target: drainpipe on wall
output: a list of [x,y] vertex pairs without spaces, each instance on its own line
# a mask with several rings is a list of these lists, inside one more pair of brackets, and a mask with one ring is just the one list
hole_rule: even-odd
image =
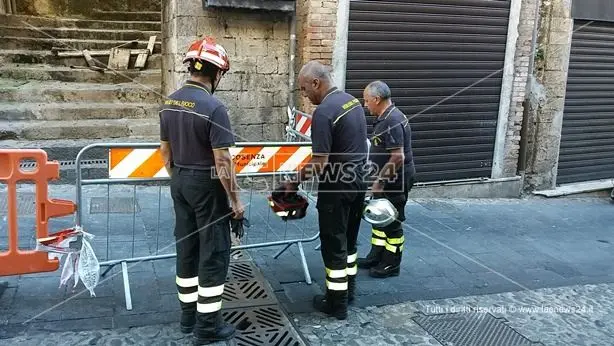
[[528,72],[524,104],[523,111],[523,116],[520,134],[521,137],[519,147],[518,170],[518,174],[524,178],[527,163],[528,131],[528,122],[529,110],[531,106],[531,97],[533,73],[535,57],[537,46],[537,35],[539,23],[539,12],[541,0],[537,0],[536,3],[533,33],[532,38],[532,49],[528,68]]
[[294,11],[290,15],[290,31],[289,54],[289,60],[288,81],[289,89],[288,100],[288,104],[291,109],[295,107],[294,91],[295,89],[295,66],[296,40],[296,5]]

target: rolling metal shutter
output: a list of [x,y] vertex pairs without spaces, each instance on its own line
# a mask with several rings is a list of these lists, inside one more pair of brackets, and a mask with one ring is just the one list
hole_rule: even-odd
[[563,121],[557,178],[557,184],[614,178],[614,23],[581,21],[577,19],[574,24]]
[[[490,177],[494,147],[508,26],[510,0],[406,0],[372,1],[350,1],[346,83],[346,91],[361,99],[364,87],[373,80],[383,80],[390,86],[395,104],[411,119],[415,160],[418,178],[420,182]],[[373,123],[375,117],[369,117],[369,125]]]

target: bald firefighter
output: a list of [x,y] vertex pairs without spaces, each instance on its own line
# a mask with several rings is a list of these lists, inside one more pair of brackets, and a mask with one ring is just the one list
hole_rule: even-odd
[[[316,309],[338,319],[346,319],[348,302],[354,298],[357,254],[356,244],[366,189],[364,183],[363,168],[366,163],[367,143],[366,118],[359,100],[337,88],[333,84],[328,67],[316,61],[311,61],[302,67],[298,79],[298,85],[303,96],[307,97],[316,107],[312,117],[312,160],[298,173],[298,182],[306,180],[311,172],[319,178],[317,206],[321,245],[321,251],[326,273],[326,294],[314,297],[313,304]],[[297,183],[287,183],[287,191],[294,191]]]

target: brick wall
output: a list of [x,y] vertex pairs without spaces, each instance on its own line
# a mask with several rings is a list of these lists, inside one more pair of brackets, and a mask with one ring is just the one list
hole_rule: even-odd
[[511,100],[507,126],[505,144],[505,157],[503,169],[503,176],[512,176],[516,175],[520,150],[521,130],[524,108],[524,103],[526,92],[527,81],[529,74],[529,65],[532,52],[532,43],[533,29],[535,24],[536,4],[537,0],[523,0],[520,15],[520,19],[518,27],[518,35],[514,63],[514,77],[512,91],[512,100]]
[[221,82],[215,94],[228,106],[232,125],[238,141],[264,141],[281,140],[284,132],[284,125],[287,121],[286,109],[288,105],[289,35],[289,23],[288,16],[282,13],[244,10],[238,9],[203,9],[201,0],[170,0],[164,2],[163,15],[163,89],[167,95],[182,85],[189,76],[186,68],[181,62],[183,55],[191,42],[206,35],[212,35],[224,46],[229,56],[231,69]]
[[[332,67],[333,48],[336,37],[336,27],[338,0],[297,0],[297,64],[296,68],[297,76],[302,65],[311,60],[317,60]],[[299,96],[298,97],[297,107],[307,112],[311,112],[315,107],[306,99]]]

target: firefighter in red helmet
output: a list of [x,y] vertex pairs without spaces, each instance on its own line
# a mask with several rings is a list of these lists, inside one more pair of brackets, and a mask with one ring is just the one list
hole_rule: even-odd
[[178,90],[168,96],[160,112],[160,129],[161,151],[165,166],[171,178],[170,186],[176,219],[174,234],[176,238],[176,282],[182,314],[180,324],[183,333],[194,333],[196,344],[204,344],[232,338],[235,333],[235,327],[223,321],[221,311],[225,279],[229,268],[231,243],[230,230],[230,218],[242,220],[244,208],[239,198],[234,168],[228,148],[234,145],[235,141],[226,107],[213,94],[223,76],[230,68],[229,59],[223,47],[212,38],[207,37],[191,44],[182,62],[189,64],[190,79]]

